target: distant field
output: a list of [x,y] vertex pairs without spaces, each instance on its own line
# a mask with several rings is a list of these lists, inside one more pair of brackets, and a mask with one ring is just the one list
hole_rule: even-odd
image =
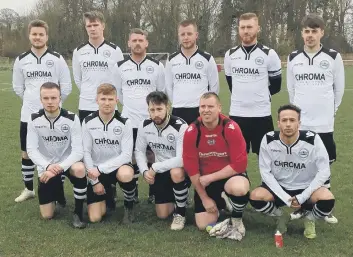
[[[352,169],[353,165],[353,135],[352,131],[353,125],[353,68],[349,67],[346,71],[346,90],[342,104],[336,117],[335,139],[338,147],[338,159],[332,168],[332,186],[336,199],[335,214],[339,220],[339,224],[331,225],[321,222],[317,223],[317,239],[310,241],[303,237],[303,221],[296,221],[289,224],[289,232],[284,237],[284,249],[275,249],[273,237],[275,225],[274,219],[257,214],[248,206],[244,215],[244,222],[247,229],[246,237],[240,242],[211,238],[204,232],[200,232],[195,228],[192,208],[188,209],[187,226],[182,232],[172,232],[169,228],[171,220],[160,221],[155,217],[153,206],[147,204],[147,188],[145,183],[140,181],[142,203],[136,206],[138,221],[131,226],[119,226],[116,221],[122,217],[122,197],[120,192],[117,213],[100,224],[91,225],[86,229],[81,231],[72,229],[69,224],[73,207],[73,199],[71,185],[65,181],[66,193],[69,204],[66,212],[53,221],[48,222],[42,221],[39,217],[38,198],[16,205],[14,200],[23,188],[20,169],[19,122],[21,101],[11,90],[11,71],[0,71],[0,131],[2,138],[0,154],[2,166],[0,187],[1,191],[0,224],[0,256],[125,256],[144,256],[190,256],[270,257],[275,256],[296,257],[300,256],[321,257],[352,256],[353,229],[353,191],[352,187],[353,175]],[[259,185],[260,179],[257,166],[257,157],[251,154],[248,168],[253,188]],[[221,98],[224,112],[229,113],[229,92],[224,79],[224,75],[220,73],[221,85]],[[289,102],[284,80],[281,92],[273,97],[273,115],[278,106]],[[64,105],[68,110],[77,111],[78,94],[74,85],[74,90]]]

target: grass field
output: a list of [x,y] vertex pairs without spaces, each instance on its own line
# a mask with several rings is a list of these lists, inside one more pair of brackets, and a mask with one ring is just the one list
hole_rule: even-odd
[[[244,223],[247,229],[247,236],[240,242],[211,238],[204,232],[199,232],[194,225],[193,209],[188,209],[187,225],[182,232],[172,232],[169,228],[171,220],[161,221],[154,216],[154,207],[146,203],[147,195],[146,184],[140,182],[141,202],[136,208],[137,222],[130,226],[121,226],[116,222],[122,218],[122,197],[120,192],[117,212],[102,223],[91,225],[86,230],[74,230],[69,225],[73,208],[73,197],[70,183],[65,182],[66,194],[69,204],[65,212],[50,222],[39,219],[38,198],[16,205],[14,200],[23,188],[20,169],[19,122],[21,101],[11,90],[11,72],[0,71],[0,120],[1,146],[0,153],[2,166],[0,188],[0,256],[137,256],[145,257],[150,256],[282,256],[290,257],[295,256],[353,256],[352,244],[353,240],[353,204],[352,200],[353,164],[352,152],[353,138],[352,104],[353,90],[353,68],[346,68],[346,90],[342,104],[336,117],[335,137],[338,149],[338,161],[332,166],[332,185],[336,200],[335,216],[339,219],[339,224],[331,225],[321,222],[317,223],[317,239],[310,241],[303,237],[303,220],[289,223],[288,233],[284,237],[284,249],[275,249],[273,234],[276,220],[256,213],[248,206],[244,214]],[[259,184],[260,177],[258,172],[256,156],[251,153],[248,168],[253,188]],[[280,104],[288,103],[288,96],[283,81],[283,90],[273,97],[273,115]],[[225,114],[229,112],[229,91],[221,73],[221,96]],[[74,85],[73,92],[64,105],[68,110],[77,111],[78,94]]]

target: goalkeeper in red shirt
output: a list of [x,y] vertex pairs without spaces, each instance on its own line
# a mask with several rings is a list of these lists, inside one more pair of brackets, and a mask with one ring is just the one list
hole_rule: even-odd
[[189,176],[195,189],[194,199],[195,205],[195,218],[197,226],[200,230],[206,228],[209,224],[213,224],[217,222],[219,215],[219,209],[224,209],[226,206],[225,198],[232,205],[232,212],[231,225],[244,236],[245,234],[245,228],[242,221],[242,215],[249,199],[249,187],[250,183],[246,173],[247,159],[246,144],[238,124],[221,114],[221,104],[218,95],[212,92],[208,92],[201,96],[199,108],[200,116],[195,122],[190,125],[184,135],[183,150],[183,156],[184,168]]

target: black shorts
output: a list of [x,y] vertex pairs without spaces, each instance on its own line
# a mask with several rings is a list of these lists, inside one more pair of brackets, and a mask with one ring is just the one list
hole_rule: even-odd
[[336,161],[336,146],[333,135],[333,132],[328,132],[330,133],[318,133],[324,144],[329,156],[330,164],[331,164]]
[[182,119],[188,124],[190,124],[196,120],[199,116],[199,107],[195,107],[193,108],[173,108],[172,113],[172,115],[176,116]]
[[21,120],[20,125],[20,139],[21,149],[22,151],[26,151],[27,133],[27,129],[28,123],[26,122],[22,122]]
[[246,117],[230,116],[230,118],[238,124],[241,130],[247,146],[247,152],[249,153],[251,147],[253,153],[259,154],[260,145],[262,140],[263,136],[267,133],[274,130],[272,116],[258,117]]
[[94,112],[96,111],[79,110],[79,118],[82,125],[83,120],[89,115]]
[[74,184],[75,179],[78,179],[70,174],[70,169],[68,169],[68,170],[50,179],[47,183],[43,183],[39,181],[39,177],[38,180],[38,194],[39,204],[42,205],[57,201],[60,201],[64,199],[64,191],[61,176],[64,175],[69,179],[72,184]]
[[[275,206],[278,207],[286,206],[286,205],[271,189],[264,183],[262,183],[260,187],[262,187],[266,189],[273,195],[274,199]],[[305,189],[291,190],[287,190],[286,188],[282,187],[283,190],[292,197],[298,195],[302,193]],[[302,204],[302,205],[305,209],[305,206],[310,206],[310,203],[307,201]]]
[[[215,201],[216,204],[218,209],[225,209],[225,202],[223,198],[221,196],[222,192],[225,191],[224,187],[227,181],[231,178],[235,176],[242,176],[246,178],[250,181],[248,177],[247,173],[240,173],[242,174],[237,174],[231,177],[217,181],[214,182],[210,184],[210,185],[206,187],[206,191],[208,196]],[[206,212],[206,211],[198,194],[195,189],[194,194],[194,203],[195,213],[199,213]]]
[[[94,203],[100,202],[104,201],[110,197],[112,192],[112,185],[115,185],[118,181],[116,177],[117,177],[118,169],[108,174],[103,174],[99,175],[98,179],[100,183],[104,186],[106,193],[107,194],[99,195],[95,194],[93,190],[93,186],[89,183],[88,182],[87,191],[87,205]],[[132,168],[133,168],[132,164],[125,164]]]
[[155,182],[153,185],[153,190],[155,198],[155,204],[175,203],[175,199],[173,189],[174,183],[171,178],[170,171],[166,171],[168,172],[161,173],[157,173],[155,177]]

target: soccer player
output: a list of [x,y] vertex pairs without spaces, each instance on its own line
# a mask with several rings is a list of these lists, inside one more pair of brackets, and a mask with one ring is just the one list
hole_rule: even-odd
[[31,44],[31,49],[16,58],[13,69],[13,88],[15,92],[22,100],[20,131],[20,138],[22,154],[22,174],[25,188],[20,195],[15,200],[15,202],[21,202],[34,197],[36,192],[33,189],[33,180],[35,165],[28,156],[26,148],[27,124],[32,113],[37,112],[43,107],[40,98],[40,88],[44,82],[52,82],[60,85],[61,96],[61,100],[64,101],[70,93],[72,89],[70,72],[65,60],[60,54],[51,50],[47,47],[48,35],[48,27],[47,23],[41,20],[32,20],[28,26],[29,40]]
[[119,61],[123,60],[123,54],[118,46],[105,40],[104,36],[105,22],[103,14],[97,11],[93,11],[84,13],[84,20],[85,26],[88,36],[88,41],[76,48],[73,53],[72,63],[74,80],[80,92],[79,99],[79,115],[81,123],[85,117],[97,110],[96,96],[97,88],[100,84],[105,83],[113,84],[113,66]]
[[119,112],[114,109],[118,102],[116,88],[110,84],[101,84],[97,90],[97,103],[100,109],[86,117],[83,122],[83,133],[84,161],[88,174],[89,182],[87,192],[88,215],[91,222],[99,222],[106,213],[107,201],[111,201],[112,185],[118,182],[124,194],[124,203],[125,211],[122,223],[127,224],[133,222],[134,218],[133,207],[136,186],[133,179],[134,173],[131,163],[133,147],[133,142],[131,120],[121,117]]
[[258,155],[261,139],[266,133],[273,130],[273,122],[271,114],[271,96],[279,92],[281,88],[281,62],[276,52],[268,47],[261,44],[257,41],[257,37],[259,30],[258,17],[253,13],[245,13],[240,16],[239,21],[239,35],[241,40],[241,44],[227,51],[225,55],[224,64],[224,68],[226,77],[231,94],[231,101],[229,114],[231,119],[237,123],[241,129],[247,145],[247,153],[251,150]]
[[44,109],[32,114],[28,123],[27,146],[28,155],[35,165],[37,165],[38,177],[39,177],[38,192],[41,216],[45,219],[50,219],[54,216],[56,203],[64,207],[66,203],[61,178],[62,174],[69,178],[73,186],[75,202],[75,207],[72,224],[76,228],[83,228],[87,225],[83,222],[82,216],[84,199],[86,198],[87,182],[84,165],[81,161],[83,154],[81,127],[78,117],[74,114],[60,107],[61,98],[60,93],[60,86],[52,82],[45,82],[40,89],[40,99]]
[[[311,239],[316,237],[315,226],[315,220],[323,218],[330,214],[334,206],[335,200],[333,195],[324,185],[325,181],[330,177],[329,157],[320,136],[314,132],[307,130],[299,130],[301,114],[301,109],[291,104],[282,106],[278,110],[278,125],[279,131],[273,131],[266,134],[261,143],[259,159],[259,165],[262,181],[262,185],[251,192],[250,198],[250,202],[256,211],[264,213],[271,216],[282,216],[281,206],[286,206],[296,209],[302,208],[311,209],[305,217],[304,226],[305,224],[304,236]],[[286,230],[282,223],[281,231],[283,234]]]
[[[162,92],[155,91],[148,94],[146,101],[148,104],[148,108],[150,119],[146,119],[139,125],[135,151],[136,160],[140,171],[147,183],[154,185],[155,205],[157,217],[164,219],[174,212],[174,217],[171,226],[171,230],[183,230],[185,223],[186,204],[188,195],[188,184],[185,178],[183,167],[182,153],[183,149],[183,137],[188,125],[181,119],[175,116],[169,114],[168,98],[166,94]],[[149,145],[155,156],[155,161],[149,169],[146,154],[147,147]]]
[[[313,14],[309,14],[302,19],[302,35],[304,42],[304,49],[294,51],[288,56],[287,75],[287,85],[290,102],[298,106],[302,109],[302,120],[300,129],[307,130],[311,130],[319,134],[327,150],[331,165],[336,159],[336,147],[333,134],[334,130],[334,117],[341,103],[344,92],[345,82],[344,67],[341,55],[335,50],[325,48],[320,42],[324,34],[324,21],[320,16]],[[332,214],[325,217],[325,221],[331,223],[337,223],[338,221]],[[300,211],[292,214],[293,219],[299,218],[304,214]],[[326,187],[330,188],[330,178],[326,183]]]
[[173,109],[172,114],[181,118],[189,124],[195,121],[199,115],[199,107],[198,107],[200,96],[204,93],[210,91],[219,94],[219,82],[217,66],[214,59],[210,54],[205,52],[198,48],[196,41],[198,37],[198,31],[197,26],[194,20],[185,20],[180,23],[178,29],[178,35],[180,46],[180,50],[172,54],[166,64],[166,91],[168,96],[171,101]]
[[[165,90],[165,82],[164,67],[162,63],[146,55],[148,46],[148,33],[142,29],[137,28],[130,30],[128,45],[131,50],[130,57],[117,63],[115,75],[116,78],[115,85],[117,89],[120,102],[123,104],[122,116],[130,119],[132,123],[134,143],[134,148],[137,135],[137,128],[141,122],[149,117],[148,112],[148,107],[146,103],[146,97],[150,92],[158,90],[164,92]],[[140,173],[134,160],[135,181],[138,185],[138,176]],[[138,190],[136,190],[136,197],[135,201],[138,202]]]
[[219,214],[219,208],[224,209],[225,202],[221,195],[224,190],[228,197],[233,208],[231,221],[233,226],[244,236],[245,234],[245,228],[242,221],[242,215],[248,201],[249,195],[249,180],[246,173],[247,159],[246,144],[239,127],[236,123],[225,116],[221,112],[221,104],[218,95],[213,92],[207,92],[201,96],[199,109],[200,117],[193,123],[188,128],[184,135],[183,148],[183,155],[184,169],[188,174],[195,189],[194,199],[196,224],[199,229],[204,229],[207,225],[212,224],[217,222]]

